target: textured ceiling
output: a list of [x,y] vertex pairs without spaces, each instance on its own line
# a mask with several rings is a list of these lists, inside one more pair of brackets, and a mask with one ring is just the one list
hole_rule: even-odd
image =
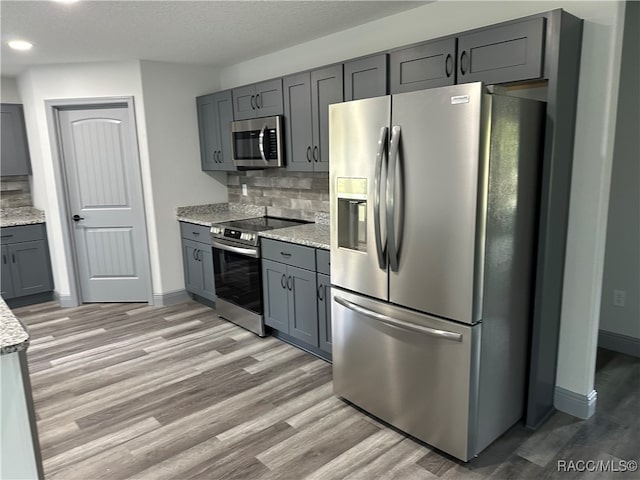
[[[46,1],[11,1],[1,0],[0,5],[0,29],[2,41],[2,75],[17,75],[27,65],[140,59],[173,62],[209,64],[221,66],[230,65],[428,3],[413,1],[153,1],[81,1],[72,5]],[[16,52],[7,47],[6,42],[15,38],[27,39],[36,45],[29,52]]]

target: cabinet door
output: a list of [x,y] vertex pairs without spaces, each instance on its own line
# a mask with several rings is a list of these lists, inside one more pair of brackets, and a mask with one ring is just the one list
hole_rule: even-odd
[[235,120],[244,120],[257,117],[256,111],[255,96],[256,94],[255,85],[252,85],[236,88],[232,90],[233,108],[233,116]]
[[311,78],[309,72],[290,76],[283,79],[285,137],[286,147],[286,163],[288,171],[313,171],[312,150],[313,146],[311,96]]
[[215,111],[216,105],[214,99],[214,94],[196,98],[200,145],[201,161],[201,167],[203,171],[215,170],[216,162],[216,153],[219,143],[219,131],[215,125],[217,116]]
[[212,247],[201,242],[198,246],[199,249],[196,255],[200,264],[202,275],[202,285],[201,296],[202,296],[212,301],[216,301],[213,260]]
[[318,313],[319,335],[319,348],[328,353],[332,353],[332,335],[331,312],[331,291],[330,276],[317,273],[317,295]]
[[328,107],[330,104],[343,102],[343,76],[342,65],[335,65],[311,72],[312,112],[314,146],[313,144],[312,155],[314,162],[314,171],[329,171],[329,156]]
[[471,34],[460,36],[458,40],[458,83],[481,81],[488,83],[501,83],[540,78],[543,74],[543,61],[545,18],[536,18],[500,27],[490,28]]
[[203,281],[203,270],[202,263],[198,259],[199,243],[186,239],[182,239],[183,259],[183,263],[185,283],[186,290],[195,294],[204,296]]
[[275,79],[268,81],[262,82],[255,85],[255,102],[256,110],[255,117],[259,117],[279,115],[283,115],[283,102],[282,79]]
[[2,262],[0,267],[1,269],[0,289],[1,289],[0,293],[5,300],[9,299],[14,297],[13,282],[11,272],[11,266],[10,261],[11,257],[9,251],[8,246],[4,245],[1,248],[1,252]]
[[30,160],[23,113],[22,106],[18,104],[2,104],[1,108],[0,129],[0,175],[4,176],[13,175],[27,175],[31,174]]
[[264,318],[265,324],[274,328],[284,333],[289,333],[289,308],[287,284],[287,267],[283,264],[263,259],[262,264],[263,291],[264,305]]
[[456,39],[454,38],[444,40],[426,43],[404,49],[391,52],[390,57],[390,90],[392,94],[400,93],[455,84]]
[[215,110],[214,109],[215,119],[215,127],[217,131],[216,136],[218,140],[217,147],[218,151],[215,158],[214,170],[229,171],[235,171],[237,168],[232,160],[231,139],[231,124],[233,120],[233,108],[231,91],[224,91],[214,94]]
[[43,239],[34,241],[25,242],[8,245],[8,253],[10,254],[11,268],[11,273],[13,280],[14,294],[16,297],[44,292],[52,290],[52,283],[50,265],[46,245]]
[[386,95],[388,87],[388,54],[381,54],[379,55],[365,58],[348,62],[344,64],[344,101],[356,100]]
[[287,279],[289,292],[289,334],[294,337],[316,347],[318,346],[318,323],[316,294],[316,276],[315,272],[289,266]]

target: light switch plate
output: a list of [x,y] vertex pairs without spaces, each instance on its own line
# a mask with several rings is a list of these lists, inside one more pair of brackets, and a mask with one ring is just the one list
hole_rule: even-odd
[[243,196],[247,196],[248,195],[248,191],[247,184],[242,184],[242,194]]

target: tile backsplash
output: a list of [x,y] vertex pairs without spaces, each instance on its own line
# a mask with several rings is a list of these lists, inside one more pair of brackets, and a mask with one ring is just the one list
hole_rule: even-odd
[[28,176],[2,176],[0,184],[1,189],[0,200],[0,208],[19,207],[27,207],[33,205]]
[[[267,207],[267,215],[281,217],[315,221],[317,212],[329,212],[329,184],[328,173],[303,172],[291,172],[281,169],[267,169],[263,170],[251,170],[236,172],[227,172],[227,184],[230,204],[234,203],[260,205]],[[242,195],[242,185],[246,185],[248,195]]]

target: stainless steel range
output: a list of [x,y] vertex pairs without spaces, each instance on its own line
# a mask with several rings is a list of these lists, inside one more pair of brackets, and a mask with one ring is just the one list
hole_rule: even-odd
[[232,322],[261,336],[265,336],[266,332],[263,320],[263,303],[259,240],[258,232],[298,225],[306,222],[272,217],[257,217],[246,219],[218,223],[211,227],[216,295],[216,309],[219,317]]

